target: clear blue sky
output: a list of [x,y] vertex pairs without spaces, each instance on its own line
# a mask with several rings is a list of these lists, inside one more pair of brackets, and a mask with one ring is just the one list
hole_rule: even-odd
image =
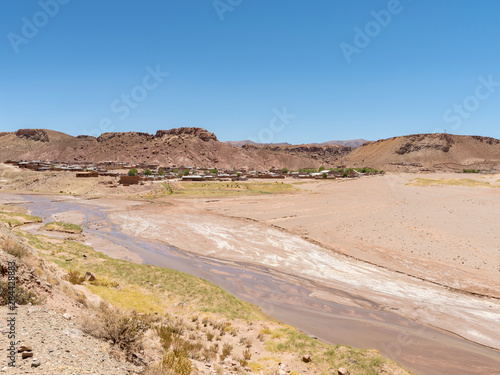
[[[353,1],[341,0],[219,0],[215,1],[127,0],[3,0],[0,4],[0,131],[11,131],[20,128],[47,128],[73,134],[98,134],[104,131],[140,131],[149,132],[183,126],[201,126],[215,133],[220,140],[243,140],[302,143],[355,138],[377,139],[406,134],[438,131],[445,128],[448,133],[485,135],[500,138],[500,1],[430,0]],[[285,109],[289,117],[276,116]],[[149,71],[160,71],[156,78]]]

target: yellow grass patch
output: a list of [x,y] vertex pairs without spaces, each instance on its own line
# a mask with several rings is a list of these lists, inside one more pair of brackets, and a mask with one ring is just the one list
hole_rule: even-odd
[[424,186],[443,185],[456,186],[475,187],[479,187],[500,188],[500,185],[493,184],[489,182],[475,180],[473,179],[445,179],[447,178],[435,179],[417,178],[410,181],[407,185],[414,186]]

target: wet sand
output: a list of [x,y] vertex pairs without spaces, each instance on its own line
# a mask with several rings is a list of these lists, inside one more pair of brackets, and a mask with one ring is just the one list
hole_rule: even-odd
[[[175,229],[171,226],[164,226],[160,240],[151,234],[155,232],[156,220],[151,219],[141,224],[149,233],[149,242],[139,237],[145,233],[130,231],[135,225],[127,226],[127,220],[117,220],[116,216],[132,210],[136,218],[140,212],[149,210],[134,202],[84,201],[58,202],[52,203],[46,198],[30,197],[36,204],[28,205],[34,213],[46,217],[62,212],[77,211],[87,216],[83,223],[85,235],[104,238],[118,248],[123,248],[123,254],[130,252],[140,255],[144,262],[180,270],[206,279],[220,286],[238,297],[257,304],[265,311],[283,321],[329,342],[349,344],[354,346],[376,348],[382,353],[417,373],[428,374],[454,374],[460,372],[483,374],[497,374],[500,367],[500,353],[464,340],[428,326],[411,321],[391,312],[391,304],[383,305],[378,301],[362,295],[362,287],[344,286],[336,288],[324,283],[318,283],[317,278],[304,275],[289,267],[279,270],[268,258],[262,257],[261,262],[247,262],[235,259],[229,261],[216,258],[231,259],[231,250],[227,253],[198,254],[177,250],[161,243],[167,239],[166,233]],[[482,318],[493,332],[489,337],[495,339],[496,321],[489,321],[484,314]],[[329,265],[346,278],[352,265],[343,264],[344,269]],[[362,273],[359,277],[368,279],[377,284],[380,274]],[[273,233],[264,231],[265,237],[271,241],[262,244],[268,248],[270,243],[279,241],[279,237],[273,237]],[[108,219],[108,215],[121,224],[122,230]],[[349,302],[349,306],[331,302],[335,300]],[[205,243],[202,247],[208,253],[211,245]],[[327,297],[327,300],[311,297],[311,295]],[[184,238],[185,245],[192,242],[189,238]],[[310,246],[306,246],[307,254],[311,254]],[[166,216],[165,209],[163,205],[160,211]],[[247,232],[247,236],[255,236],[254,232]],[[412,302],[410,294],[405,302]],[[134,239],[123,233],[130,233]],[[232,241],[226,241],[227,248]],[[106,248],[96,248],[106,252]],[[341,260],[344,264],[348,258]]]

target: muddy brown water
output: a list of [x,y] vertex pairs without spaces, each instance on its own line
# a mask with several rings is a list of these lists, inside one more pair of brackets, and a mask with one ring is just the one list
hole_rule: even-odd
[[[64,201],[43,196],[12,196],[12,198],[26,200],[25,206],[35,215],[42,217],[45,223],[51,215],[68,211],[79,211],[85,215],[84,232],[106,239],[139,255],[145,263],[181,271],[208,280],[239,298],[259,306],[262,310],[283,322],[332,344],[343,344],[363,348],[373,348],[417,374],[439,375],[444,374],[500,374],[500,352],[465,340],[455,335],[408,320],[388,311],[380,311],[376,303],[351,294],[347,291],[321,288],[326,292],[346,298],[361,300],[367,309],[355,308],[311,297],[311,287],[319,288],[310,281],[247,264],[204,257],[176,249],[167,245],[130,237],[109,221],[105,207],[79,203],[75,201]],[[93,229],[94,225],[88,225],[96,222],[100,224],[99,229]]]

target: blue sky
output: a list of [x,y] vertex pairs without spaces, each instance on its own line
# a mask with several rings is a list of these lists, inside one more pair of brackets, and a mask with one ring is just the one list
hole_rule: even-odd
[[11,131],[20,128],[47,128],[73,134],[99,134],[106,131],[138,131],[149,132],[183,126],[201,126],[216,134],[221,141],[249,139],[264,142],[306,143],[342,139],[364,138],[372,140],[407,134],[446,131],[450,133],[483,135],[500,138],[500,21],[500,2],[492,0],[474,1],[396,0],[385,1],[211,0],[184,1],[156,0],[133,1],[127,0],[3,0],[0,4],[0,131]]

